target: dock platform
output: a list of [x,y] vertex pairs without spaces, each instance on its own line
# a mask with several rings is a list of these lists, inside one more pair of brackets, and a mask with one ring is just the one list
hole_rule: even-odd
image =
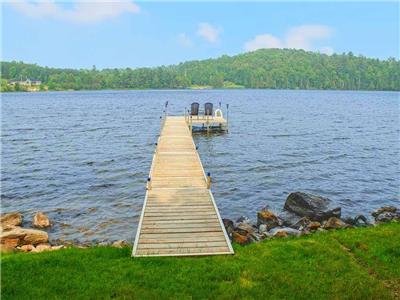
[[143,207],[132,253],[133,257],[148,256],[184,256],[230,254],[234,253],[210,189],[210,180],[205,173],[191,133],[191,127],[187,117],[165,116],[161,131],[154,153]]

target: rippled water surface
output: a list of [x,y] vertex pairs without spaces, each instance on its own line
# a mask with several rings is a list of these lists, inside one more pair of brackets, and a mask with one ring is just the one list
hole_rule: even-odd
[[345,215],[368,212],[382,205],[399,205],[400,172],[399,167],[399,93],[368,92],[235,90],[198,91],[116,91],[82,92],[16,93],[2,94],[2,190],[2,212],[22,211],[28,224],[36,211],[45,211],[56,224],[50,231],[52,238],[86,242],[123,239],[133,241],[145,193],[145,185],[158,132],[163,103],[169,100],[169,114],[183,114],[184,108],[194,101],[229,104],[230,133],[226,134],[196,134],[195,138],[205,169],[212,173],[214,195],[223,217],[236,218],[241,215],[255,216],[256,211],[266,205],[278,211],[282,208],[288,193],[299,190],[327,196],[341,206]]

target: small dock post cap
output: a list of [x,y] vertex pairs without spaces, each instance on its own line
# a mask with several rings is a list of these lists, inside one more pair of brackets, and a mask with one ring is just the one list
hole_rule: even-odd
[[198,150],[198,146],[196,144],[196,150]]
[[149,183],[151,181],[151,177],[148,177],[147,180]]
[[211,173],[209,172],[207,172],[207,176],[210,177],[211,175]]
[[159,143],[155,142],[155,146],[159,145],[157,144]]

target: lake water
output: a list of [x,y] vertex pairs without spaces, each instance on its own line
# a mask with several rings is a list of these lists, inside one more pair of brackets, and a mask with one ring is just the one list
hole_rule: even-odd
[[186,91],[123,91],[16,93],[2,94],[2,176],[1,180],[2,212],[19,211],[23,213],[27,224],[31,222],[33,214],[38,211],[46,212],[55,224],[50,230],[51,238],[87,242],[123,239],[133,241],[145,194],[145,185],[157,136],[164,102],[169,100],[169,114],[183,114],[185,108],[193,101],[229,104],[230,130],[228,134],[196,134],[195,138],[205,170],[211,172],[213,179],[213,192],[222,217],[235,219],[243,214],[255,219],[256,211],[266,205],[277,211],[281,210],[288,193],[295,191],[304,191],[328,197],[342,207],[343,215],[365,214],[383,205],[400,205],[399,136],[399,93],[381,92],[248,90],[212,90]]

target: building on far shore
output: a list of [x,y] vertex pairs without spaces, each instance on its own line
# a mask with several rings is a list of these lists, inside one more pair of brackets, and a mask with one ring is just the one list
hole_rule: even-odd
[[28,78],[25,80],[13,80],[9,81],[9,84],[12,85],[18,84],[22,86],[40,86],[42,82],[39,80],[32,80]]
[[33,91],[39,91],[41,87],[42,82],[39,80],[32,80],[28,78],[25,80],[10,80],[8,83],[8,85],[15,88],[17,86],[18,86],[23,89],[22,90],[35,92]]

